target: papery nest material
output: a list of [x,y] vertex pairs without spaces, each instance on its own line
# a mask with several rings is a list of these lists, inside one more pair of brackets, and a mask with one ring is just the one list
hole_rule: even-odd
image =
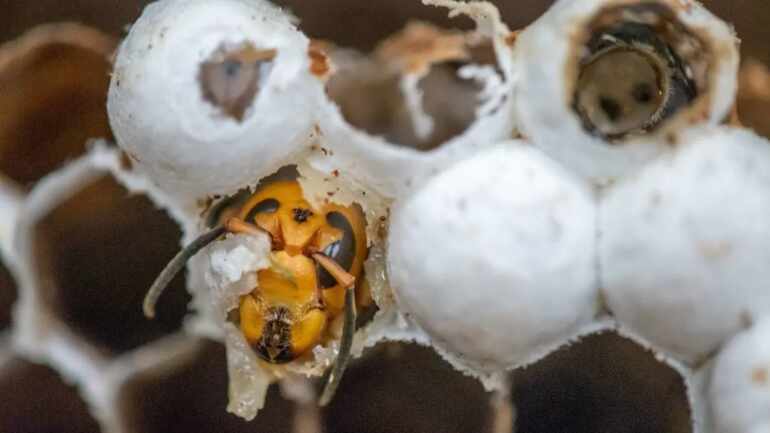
[[443,62],[468,60],[470,56],[467,46],[467,38],[465,34],[454,30],[446,30],[425,22],[412,21],[403,30],[382,42],[376,49],[375,56],[384,63],[392,65],[403,75],[411,75],[424,76],[429,72],[431,65]]

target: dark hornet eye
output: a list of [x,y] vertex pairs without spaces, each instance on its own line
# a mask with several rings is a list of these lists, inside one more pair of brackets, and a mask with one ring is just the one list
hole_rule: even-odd
[[220,200],[207,211],[206,217],[206,226],[212,228],[222,222],[222,217],[225,212],[232,209],[238,209],[243,205],[250,195],[247,190],[242,190],[231,196]]
[[253,222],[257,214],[262,213],[273,213],[277,210],[280,205],[276,199],[269,198],[262,201],[256,204],[249,212],[246,217],[245,221],[249,222]]
[[[336,212],[330,212],[326,217],[328,224],[342,232],[342,238],[328,245],[322,252],[337,263],[348,272],[351,270],[356,253],[355,238],[352,226],[348,220],[342,213]],[[337,285],[336,279],[318,264],[316,264],[316,271],[320,288],[329,288]]]

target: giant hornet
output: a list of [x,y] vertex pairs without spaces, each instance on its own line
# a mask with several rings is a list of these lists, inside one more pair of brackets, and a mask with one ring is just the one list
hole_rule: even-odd
[[282,364],[295,360],[310,352],[313,348],[334,338],[329,325],[342,314],[344,320],[339,353],[334,364],[323,378],[324,386],[319,402],[323,406],[331,400],[349,360],[356,319],[356,290],[366,290],[360,278],[367,251],[364,214],[358,205],[344,207],[330,203],[314,209],[305,199],[300,185],[296,180],[278,180],[257,187],[241,207],[224,208],[214,227],[199,237],[178,253],[161,272],[149,290],[144,301],[144,313],[149,318],[154,317],[157,300],[173,278],[197,252],[227,233],[238,233],[258,235],[267,234],[272,241],[271,265],[257,273],[258,287],[242,297],[234,320],[257,356],[265,363]]

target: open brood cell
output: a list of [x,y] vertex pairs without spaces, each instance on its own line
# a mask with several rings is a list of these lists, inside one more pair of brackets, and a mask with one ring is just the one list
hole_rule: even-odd
[[165,263],[178,249],[180,232],[175,223],[143,196],[132,196],[111,177],[103,177],[58,206],[42,220],[36,229],[46,258],[50,293],[45,297],[64,322],[97,346],[115,355],[148,343],[154,339],[179,329],[189,297],[183,289],[184,280],[180,278],[173,282],[176,289],[161,307],[162,313],[157,321],[147,321],[139,307],[144,293]]
[[[624,183],[598,194],[573,171],[594,180],[614,179],[640,168],[654,157],[683,149],[698,137],[689,127],[719,124],[730,110],[735,37],[697,4],[674,2],[589,1],[563,2],[522,34],[508,31],[489,5],[431,1],[471,15],[479,26],[475,33],[440,30],[417,22],[387,40],[370,56],[338,48],[352,45],[349,38],[309,41],[284,13],[263,1],[156,2],[133,28],[117,61],[112,83],[111,116],[124,156],[101,148],[86,156],[99,171],[109,169],[119,180],[98,179],[64,199],[34,224],[36,254],[29,272],[22,272],[22,293],[29,294],[29,274],[37,272],[38,313],[21,296],[23,331],[52,310],[53,324],[78,333],[91,344],[54,354],[63,343],[40,333],[18,332],[25,353],[67,371],[63,356],[99,346],[111,355],[95,363],[116,382],[73,375],[91,403],[120,389],[119,409],[128,430],[250,428],[226,412],[226,373],[230,375],[230,410],[250,419],[268,395],[257,428],[381,431],[392,427],[405,431],[506,431],[504,395],[491,409],[479,382],[453,371],[429,350],[393,344],[369,350],[380,340],[413,340],[433,347],[456,368],[500,392],[507,369],[532,364],[514,373],[513,397],[522,411],[518,425],[526,431],[554,431],[540,411],[559,389],[546,379],[556,377],[578,388],[553,421],[592,431],[620,427],[622,414],[643,414],[621,427],[685,432],[700,408],[688,409],[681,379],[638,347],[619,337],[593,336],[548,356],[568,339],[617,325],[623,333],[638,329],[606,287],[603,248],[611,248],[596,233],[606,228],[608,199],[623,204]],[[168,349],[175,337],[159,338],[179,328],[188,298],[178,277],[161,301],[155,322],[144,321],[138,307],[145,288],[179,247],[180,230],[156,205],[168,211],[179,224],[184,244],[227,219],[226,200],[255,192],[280,167],[295,166],[291,179],[310,203],[291,215],[304,222],[327,204],[362,208],[370,250],[362,274],[380,311],[360,326],[353,347],[356,356],[335,400],[321,412],[313,404],[323,388],[320,381],[297,392],[287,379],[267,390],[267,384],[298,372],[318,374],[334,362],[339,340],[338,322],[310,363],[272,366],[266,376],[244,367],[242,356],[277,362],[284,352],[243,330],[239,301],[223,310],[213,302],[211,280],[244,271],[243,246],[259,257],[261,241],[228,235],[190,261],[187,281],[194,302],[184,330],[227,342],[228,352],[210,342],[192,364]],[[275,205],[268,201],[246,222],[270,233],[268,256],[292,244],[267,221]],[[26,173],[7,172],[21,182],[36,180],[83,148],[61,155],[42,147],[53,159]],[[627,362],[638,367],[622,386],[590,369]],[[708,260],[719,260],[734,252],[720,239],[698,247]],[[68,126],[109,138],[109,130],[92,130],[77,121],[92,115],[78,112]],[[657,410],[661,402],[645,398],[663,388],[672,413]],[[480,82],[491,87],[485,114],[479,115]],[[147,368],[147,359],[168,352],[165,368]],[[342,263],[345,257],[327,244],[319,250]],[[401,392],[412,400],[370,404]],[[435,121],[430,135],[419,124],[428,117]],[[672,349],[655,352],[673,366]],[[38,158],[38,154],[10,153],[12,159]],[[747,327],[761,313],[739,316]],[[580,30],[565,32],[564,18]],[[176,391],[188,387],[206,398]],[[560,84],[554,97],[544,86]],[[13,132],[28,138],[29,126]],[[241,394],[255,377],[259,385]],[[428,68],[415,75],[414,62]],[[553,364],[578,366],[573,372]],[[635,80],[612,79],[620,73]],[[640,371],[657,380],[639,379]],[[30,350],[38,342],[43,355]],[[226,210],[221,219],[211,209]]]

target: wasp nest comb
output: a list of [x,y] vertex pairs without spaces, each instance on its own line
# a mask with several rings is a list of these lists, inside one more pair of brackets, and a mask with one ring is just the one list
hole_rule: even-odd
[[284,401],[267,390],[279,382],[283,396],[295,402],[294,430],[319,429],[317,402],[332,408],[347,367],[361,359],[389,357],[381,342],[411,342],[432,348],[454,368],[494,392],[492,431],[511,431],[510,372],[529,371],[532,379],[549,362],[569,362],[584,340],[600,351],[612,346],[627,347],[607,339],[609,332],[651,352],[683,381],[684,421],[672,418],[656,428],[683,425],[691,432],[764,432],[770,426],[770,142],[739,125],[734,113],[738,88],[738,40],[732,28],[693,0],[560,0],[524,30],[511,31],[493,3],[423,0],[426,9],[471,18],[474,28],[465,31],[413,21],[367,54],[325,40],[311,39],[298,28],[296,17],[265,0],[160,0],[147,6],[121,43],[78,25],[49,26],[26,35],[0,52],[2,106],[20,104],[40,66],[62,69],[1,127],[12,156],[15,141],[34,113],[44,117],[42,101],[83,98],[92,108],[72,115],[82,125],[41,139],[43,152],[16,166],[5,156],[0,187],[2,253],[10,284],[18,288],[4,369],[29,370],[39,362],[76,385],[100,427],[106,431],[152,430],[137,400],[202,350],[218,361],[194,367],[194,375],[215,375],[220,381],[206,393],[228,394],[227,411],[248,420],[282,410],[269,401]]

